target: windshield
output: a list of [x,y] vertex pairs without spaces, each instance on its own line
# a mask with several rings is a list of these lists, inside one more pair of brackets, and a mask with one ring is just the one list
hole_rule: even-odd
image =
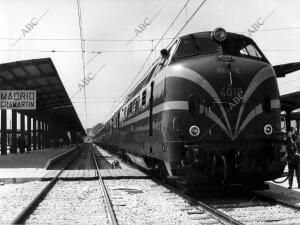
[[240,38],[228,38],[224,41],[221,44],[224,54],[235,55],[233,56],[249,57],[253,57],[261,59],[263,58],[259,51],[251,41],[244,38],[238,37]]
[[205,54],[214,53],[218,51],[218,46],[216,42],[209,38],[195,38],[194,35],[188,35],[190,36],[184,38],[181,40],[179,45],[174,56],[175,59],[178,59],[191,56]]

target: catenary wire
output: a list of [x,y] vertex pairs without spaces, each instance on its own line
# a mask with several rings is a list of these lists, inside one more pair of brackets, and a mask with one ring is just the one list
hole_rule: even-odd
[[[150,58],[152,54],[153,50],[153,47],[152,49],[142,65],[135,76],[130,83],[128,87],[122,94],[122,95],[126,95],[126,94],[130,89],[135,80],[139,75],[143,69]],[[174,23],[185,8],[190,1],[191,0],[188,0],[177,14],[171,23],[163,34],[161,38],[159,39],[154,48],[155,49],[164,37],[169,30],[173,25]],[[109,116],[115,109],[114,107],[115,103],[114,103],[109,113]]]
[[[77,0],[78,19],[79,25],[80,34],[81,46],[82,65],[83,67],[83,75],[84,81],[86,80],[85,67],[85,43],[83,39],[83,29],[82,22],[81,9],[80,0]],[[84,94],[85,110],[85,116],[86,128],[88,128],[87,120],[88,122],[87,113],[86,95],[86,85],[83,86],[84,90]]]

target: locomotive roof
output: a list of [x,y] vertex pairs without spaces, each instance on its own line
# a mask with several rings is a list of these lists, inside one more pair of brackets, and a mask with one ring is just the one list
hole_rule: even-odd
[[[190,37],[192,35],[196,38],[210,38],[212,39],[211,33],[213,32],[211,31],[203,31],[205,32],[200,32],[192,33],[185,35],[181,36],[180,39],[182,39]],[[240,37],[241,38],[250,39],[250,40],[252,39],[244,35],[235,33],[227,32],[227,38],[236,38]]]

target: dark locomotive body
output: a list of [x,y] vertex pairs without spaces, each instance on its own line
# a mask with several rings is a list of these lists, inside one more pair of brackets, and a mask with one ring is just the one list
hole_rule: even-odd
[[221,41],[216,40],[211,32],[202,32],[184,36],[178,39],[168,50],[164,50],[162,56],[149,71],[147,75],[128,96],[125,103],[94,138],[94,142],[123,151],[133,162],[147,169],[155,170],[162,175],[189,183],[233,182],[246,183],[259,183],[279,177],[282,173],[284,165],[280,160],[280,128],[280,108],[279,93],[275,73],[272,67],[253,41],[249,38],[242,35],[227,33],[226,39]]

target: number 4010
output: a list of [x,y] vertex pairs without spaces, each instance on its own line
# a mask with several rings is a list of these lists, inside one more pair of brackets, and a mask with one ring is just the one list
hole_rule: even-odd
[[243,91],[242,88],[236,88],[229,87],[225,88],[222,88],[221,91],[221,96],[228,97],[242,96],[243,95]]

